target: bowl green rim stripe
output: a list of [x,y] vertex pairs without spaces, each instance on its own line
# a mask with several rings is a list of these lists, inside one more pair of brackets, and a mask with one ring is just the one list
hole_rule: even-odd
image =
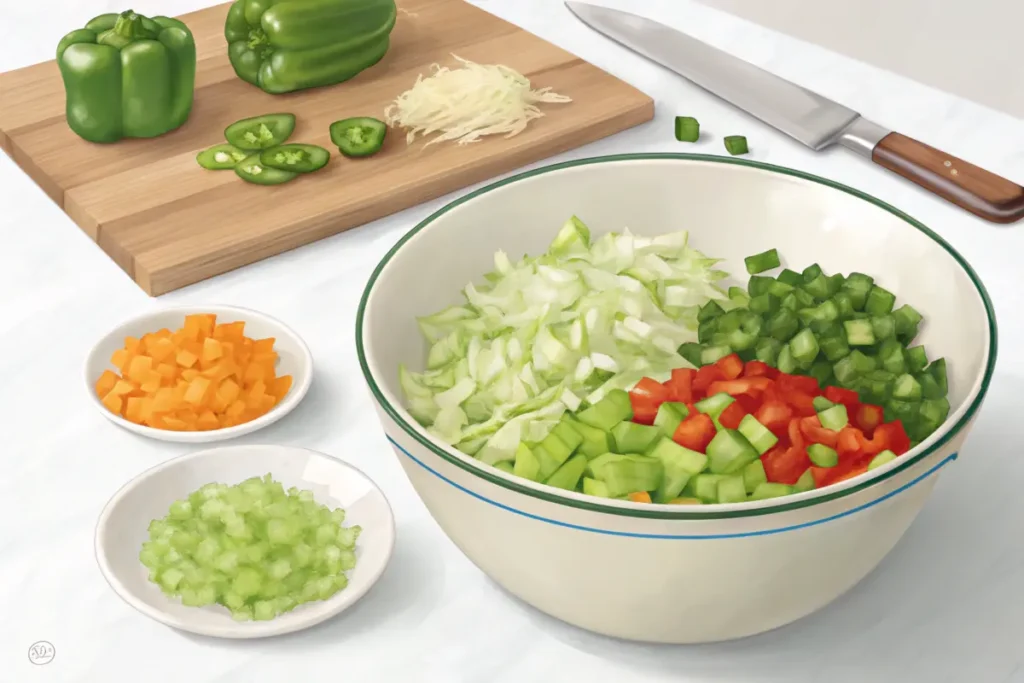
[[[515,174],[473,191],[449,203],[422,221],[401,237],[381,260],[369,278],[360,301],[356,322],[356,347],[361,369],[374,398],[383,409],[407,435],[448,463],[500,487],[537,499],[582,510],[626,517],[666,520],[707,520],[758,516],[796,510],[840,499],[881,483],[912,467],[945,445],[975,416],[989,388],[995,368],[998,347],[995,311],[987,291],[976,272],[956,249],[925,225],[884,201],[843,184],[798,170],[757,161],[711,155],[679,153],[633,153],[582,158],[553,164]],[[749,509],[715,511],[715,506],[707,506],[707,512],[689,512],[658,509],[664,507],[637,503],[634,507],[617,507],[594,501],[573,499],[552,491],[533,489],[498,471],[488,471],[484,465],[467,462],[437,446],[416,431],[384,396],[369,369],[363,344],[364,319],[369,296],[381,272],[405,243],[431,223],[453,209],[477,197],[515,182],[536,176],[578,166],[640,160],[676,160],[738,165],[806,180],[847,193],[885,210],[926,235],[947,251],[969,276],[984,304],[989,327],[989,352],[980,390],[960,419],[929,447],[909,458],[902,458],[899,466],[850,487],[796,501]]]

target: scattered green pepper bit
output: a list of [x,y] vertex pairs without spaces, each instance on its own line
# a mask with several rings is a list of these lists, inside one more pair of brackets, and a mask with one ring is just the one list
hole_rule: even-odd
[[678,141],[683,142],[695,142],[699,139],[700,133],[700,126],[698,120],[692,117],[677,116],[675,119],[675,136]]
[[751,275],[756,275],[763,272],[779,267],[781,263],[776,249],[774,248],[764,252],[751,256],[745,258],[744,260],[747,272]]
[[747,140],[744,136],[726,136],[724,139],[724,144],[726,149],[730,155],[740,155],[747,154],[749,151]]

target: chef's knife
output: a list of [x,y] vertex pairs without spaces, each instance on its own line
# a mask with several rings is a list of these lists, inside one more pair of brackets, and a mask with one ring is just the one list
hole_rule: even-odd
[[1024,187],[906,136],[888,130],[862,117],[854,111],[655,21],[625,12],[569,0],[565,4],[581,20],[595,30],[676,73],[817,151],[837,143],[862,155],[984,219],[998,223],[1011,223],[1024,218]]

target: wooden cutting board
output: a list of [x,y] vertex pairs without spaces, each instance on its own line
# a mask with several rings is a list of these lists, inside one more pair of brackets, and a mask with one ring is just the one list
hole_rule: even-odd
[[[181,16],[195,35],[199,59],[194,107],[189,121],[180,129],[158,138],[99,145],[80,140],[66,125],[64,91],[57,65],[50,62],[0,74],[0,146],[147,294],[159,295],[360,225],[650,120],[654,107],[651,99],[631,86],[555,46],[462,0],[402,0],[389,52],[381,62],[341,85],[285,95],[269,95],[237,78],[228,61],[223,29],[229,3]],[[402,131],[392,130],[384,149],[371,159],[349,160],[338,154],[328,137],[329,123],[346,117],[368,115],[383,119],[383,109],[434,63],[455,66],[451,53],[475,62],[506,64],[530,78],[534,88],[548,87],[575,100],[570,104],[540,104],[546,115],[513,139],[494,138],[463,146],[443,142],[424,149],[421,140],[408,147]],[[299,120],[290,141],[318,144],[332,151],[332,162],[321,171],[277,187],[250,185],[230,171],[204,171],[194,161],[198,151],[224,141],[223,129],[237,119],[280,111],[293,112]]]

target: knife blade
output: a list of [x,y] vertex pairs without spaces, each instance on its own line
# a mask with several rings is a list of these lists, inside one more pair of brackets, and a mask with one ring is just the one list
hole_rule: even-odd
[[891,131],[863,117],[855,111],[674,29],[642,16],[572,0],[566,0],[567,8],[585,24],[603,35],[674,72],[816,151],[838,144],[865,157],[986,220],[997,223],[1011,223],[1024,218],[1024,187],[906,136]]

